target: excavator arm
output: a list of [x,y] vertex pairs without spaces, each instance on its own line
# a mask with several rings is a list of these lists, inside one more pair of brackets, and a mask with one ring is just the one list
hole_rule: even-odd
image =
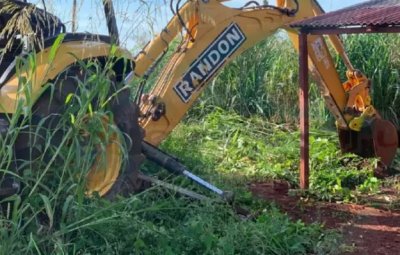
[[[140,104],[142,115],[140,122],[146,133],[145,140],[151,144],[156,145],[163,141],[181,120],[208,84],[222,68],[239,55],[259,42],[282,28],[286,30],[294,45],[298,50],[298,32],[289,26],[290,23],[323,14],[323,10],[315,0],[277,0],[276,6],[258,4],[254,1],[250,1],[241,8],[231,8],[222,4],[223,0],[189,0],[180,7],[180,0],[173,9],[173,0],[171,6],[175,14],[164,30],[146,45],[143,49],[135,58],[136,66],[135,75],[146,80],[171,46],[171,42],[182,35],[181,42],[161,72],[150,93],[141,96]],[[366,76],[352,66],[346,54],[342,43],[339,37],[335,35],[329,37],[329,41],[343,60],[348,69],[346,75],[349,80],[342,82],[336,70],[333,59],[329,51],[326,40],[323,36],[311,35],[308,47],[310,66],[310,70],[318,84],[327,106],[336,119],[343,151],[349,151],[368,157],[361,147],[366,135],[358,135],[368,121],[372,123],[376,119],[380,119],[379,115],[372,106],[369,91],[370,83]],[[397,145],[397,134],[392,134],[389,139],[396,140],[395,146],[391,145],[390,160],[386,160],[384,164],[388,164],[392,161]],[[377,143],[371,140],[369,146],[373,146]]]
[[[300,5],[293,1],[287,3],[279,1],[278,6],[258,5],[237,9],[227,7],[217,0],[201,1],[188,1],[183,5],[160,35],[151,41],[135,58],[136,66],[135,72],[137,76],[146,78],[154,65],[168,48],[172,40],[181,32],[185,32],[184,38],[169,61],[163,69],[150,95],[151,100],[144,100],[142,107],[144,114],[142,124],[146,131],[146,140],[155,145],[159,144],[177,125],[211,79],[228,63],[243,52],[281,28],[289,28],[289,23],[309,17],[315,16],[314,2],[310,0],[302,1]],[[311,42],[319,47],[319,57],[326,56],[322,63],[316,61],[314,65],[322,78],[327,77],[324,81],[327,87],[326,99],[329,100],[330,109],[334,114],[341,126],[347,126],[343,114],[346,102],[346,97],[339,78],[327,49],[325,42],[322,37],[314,37]],[[298,45],[296,37],[293,37],[294,43]],[[312,59],[317,58],[310,54]]]

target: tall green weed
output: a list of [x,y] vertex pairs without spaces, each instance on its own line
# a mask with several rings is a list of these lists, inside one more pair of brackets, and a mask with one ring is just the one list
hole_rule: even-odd
[[[192,117],[211,112],[214,106],[235,111],[244,116],[249,116],[253,114],[258,114],[266,117],[270,120],[281,123],[285,122],[296,123],[298,118],[298,55],[285,35],[278,33],[255,46],[240,56],[227,66],[223,70],[209,86],[199,101],[198,105],[193,111]],[[390,35],[349,35],[344,37],[344,43],[350,59],[355,67],[364,72],[372,81],[373,87],[372,91],[373,103],[384,116],[396,123],[400,115],[399,98],[400,75],[399,77],[400,59],[397,49],[400,45],[400,36],[396,34]],[[310,113],[313,120],[320,126],[327,123],[333,126],[332,118],[326,109],[325,104],[315,84],[311,84],[310,91]],[[338,71],[344,82],[345,76],[345,68],[339,57],[336,57]]]

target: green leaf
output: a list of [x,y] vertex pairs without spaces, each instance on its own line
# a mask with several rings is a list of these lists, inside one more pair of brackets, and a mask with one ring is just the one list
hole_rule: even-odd
[[93,110],[92,105],[90,102],[88,106],[89,115],[92,117],[93,115]]
[[58,50],[64,39],[65,35],[66,34],[62,34],[58,35],[50,50],[49,57],[49,61],[51,64],[54,60],[56,56]]
[[64,222],[66,218],[69,208],[70,210],[70,205],[73,200],[74,197],[71,195],[69,195],[66,199],[63,205],[62,209],[61,222]]
[[75,116],[72,114],[70,114],[70,120],[72,124],[75,124]]
[[66,98],[65,100],[65,104],[67,104],[73,99],[71,98],[75,95],[73,93],[69,93]]
[[52,210],[51,204],[49,199],[46,195],[40,194],[40,196],[44,204],[46,213],[49,219],[49,228],[51,228],[53,227],[54,217],[53,208]]

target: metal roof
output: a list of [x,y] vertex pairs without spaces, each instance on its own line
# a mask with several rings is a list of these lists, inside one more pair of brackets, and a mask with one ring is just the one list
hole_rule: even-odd
[[291,27],[315,29],[354,27],[365,27],[378,26],[382,27],[393,26],[400,26],[400,0],[372,0],[332,12],[298,22],[291,23]]

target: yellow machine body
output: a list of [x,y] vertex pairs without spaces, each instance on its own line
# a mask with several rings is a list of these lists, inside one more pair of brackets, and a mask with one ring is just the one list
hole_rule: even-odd
[[[30,97],[30,103],[34,103],[40,96],[43,91],[43,87],[50,81],[54,79],[67,68],[79,60],[84,60],[93,59],[101,57],[106,57],[110,55],[112,46],[108,43],[96,41],[73,41],[69,42],[64,42],[55,48],[56,52],[55,56],[51,56],[52,46],[48,47],[34,55],[35,68],[24,66],[19,74],[15,73],[0,89],[0,109],[2,113],[15,113],[18,101],[22,100],[26,104],[28,103],[25,98],[26,94],[22,90],[27,89],[21,85],[21,77],[26,78],[25,84],[29,84],[31,86]],[[119,49],[116,53],[117,56],[123,56],[128,58],[132,58],[129,52],[125,50]]]
[[[110,56],[121,57],[132,60],[132,55],[127,51],[120,48],[115,48],[111,44],[97,40],[82,40],[78,39],[52,45],[35,54],[31,59],[33,61],[26,61],[21,64],[18,71],[0,88],[0,108],[2,113],[11,114],[16,112],[17,108],[32,107],[39,98],[46,88],[46,84],[53,81],[62,72],[79,61],[94,60],[100,58],[106,58]],[[110,190],[120,173],[123,158],[121,144],[118,134],[114,132],[106,142],[104,151],[98,148],[98,154],[95,159],[93,164],[86,176],[86,193],[91,196],[94,192],[103,197]],[[60,35],[60,41],[64,35]]]

